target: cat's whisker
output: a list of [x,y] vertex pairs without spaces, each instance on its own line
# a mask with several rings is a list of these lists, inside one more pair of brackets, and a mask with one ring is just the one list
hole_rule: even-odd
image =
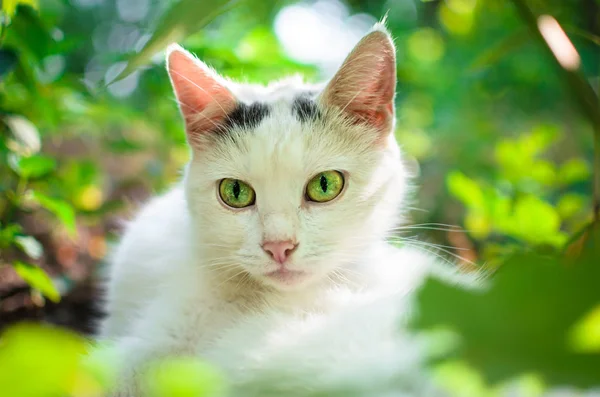
[[221,287],[228,282],[245,273],[247,274],[247,271],[245,270],[241,270],[230,277],[221,282],[216,288],[220,288]]
[[430,246],[442,248],[452,249],[462,251],[469,251],[469,249],[467,248],[451,246],[435,243],[427,242],[414,237],[403,237],[397,236],[395,237],[389,237],[387,240],[391,242],[412,242],[422,244],[427,244]]
[[431,225],[407,225],[403,226],[398,226],[390,229],[390,231],[394,231],[415,230],[438,230],[456,232],[460,231],[464,231],[462,228],[456,227],[439,226]]
[[441,223],[429,222],[431,223],[424,223],[408,225],[409,226],[437,226],[444,227],[461,229],[461,227],[457,225]]
[[416,211],[428,213],[430,212],[429,210],[416,207],[406,206],[408,207],[403,207],[406,209],[410,211]]
[[351,286],[356,287],[360,285],[357,281],[353,281],[351,280],[344,274],[342,273],[346,270],[338,269],[336,269],[331,273],[341,279],[347,284]]
[[440,260],[447,265],[452,266],[456,265],[448,259],[441,255],[437,252],[426,247],[422,246],[417,246],[418,249],[428,253],[436,257]]
[[[451,256],[460,261],[471,265],[476,266],[475,263],[459,255],[454,253],[449,250],[436,245],[432,244],[426,242],[413,240],[407,243],[408,246],[413,245],[421,249],[431,248],[436,249],[446,254]],[[427,252],[433,253],[432,249]],[[436,253],[438,257],[442,257],[437,253]],[[447,261],[448,263],[452,264],[451,262]]]

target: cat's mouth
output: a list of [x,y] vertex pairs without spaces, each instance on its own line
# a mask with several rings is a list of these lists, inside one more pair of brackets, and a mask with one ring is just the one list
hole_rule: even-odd
[[292,285],[297,284],[305,280],[308,275],[306,272],[302,271],[291,270],[284,267],[278,269],[264,274],[265,277],[278,283],[288,285]]

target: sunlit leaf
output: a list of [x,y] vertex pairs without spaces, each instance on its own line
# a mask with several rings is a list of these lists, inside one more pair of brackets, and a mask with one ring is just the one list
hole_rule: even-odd
[[34,237],[30,236],[17,236],[14,240],[17,245],[30,257],[34,259],[39,259],[42,255],[44,251],[42,245]]
[[462,202],[466,206],[471,209],[482,210],[485,206],[484,194],[479,185],[473,180],[469,178],[462,173],[457,171],[453,171],[448,175],[446,180],[448,188],[451,194]]
[[38,155],[27,157],[21,157],[13,168],[20,176],[27,179],[34,178],[39,178],[44,176],[53,171],[56,167],[56,160],[50,157]]
[[30,6],[35,9],[39,8],[38,0],[2,0],[2,10],[8,17],[12,17],[15,13],[18,5]]
[[19,276],[28,283],[31,287],[40,291],[47,298],[54,302],[60,301],[60,294],[50,278],[43,269],[37,266],[25,263],[20,261],[17,261],[12,264],[15,270]]
[[223,395],[225,383],[221,374],[213,367],[197,359],[187,358],[174,358],[162,360],[156,363],[149,369],[144,378],[151,397],[215,397]]
[[578,194],[564,194],[559,200],[556,206],[558,212],[563,219],[567,219],[575,215],[583,210],[586,202],[586,197],[582,195]]
[[557,126],[548,124],[541,124],[536,127],[528,134],[523,135],[519,140],[528,153],[535,156],[541,153],[550,147],[560,136],[560,132]]
[[80,337],[72,333],[53,327],[28,324],[21,324],[4,331],[0,337],[0,382],[2,396],[32,397],[70,396],[76,381],[78,364],[80,357],[85,351],[85,341]]
[[531,178],[543,185],[552,186],[556,179],[556,171],[555,167],[551,162],[543,160],[538,160],[533,163],[530,170],[530,174]]
[[465,396],[490,397],[493,395],[490,387],[486,384],[484,379],[476,369],[462,361],[457,360],[442,363],[436,366],[432,374],[440,384],[454,396]]
[[31,197],[43,207],[55,215],[66,228],[69,233],[73,238],[76,234],[76,221],[75,212],[71,205],[64,201],[51,198],[39,192],[33,192]]
[[124,79],[139,67],[149,62],[154,55],[165,48],[170,43],[177,42],[211,22],[214,18],[237,2],[237,0],[218,0],[210,1],[182,0],[175,3],[166,13],[157,25],[157,29],[141,51],[132,56],[129,60],[125,68],[110,83]]
[[510,230],[507,230],[510,234],[535,243],[554,242],[557,235],[560,229],[560,218],[556,210],[553,206],[534,196],[530,195],[521,198],[517,200],[511,220]]
[[574,351],[584,353],[589,353],[591,352],[600,353],[600,304],[591,310],[579,321],[574,325],[571,331],[569,341]]
[[491,233],[492,229],[492,224],[489,218],[484,213],[477,211],[468,211],[465,217],[464,222],[466,230],[476,239],[485,239]]
[[590,167],[586,161],[582,159],[576,158],[568,161],[561,166],[559,170],[558,178],[561,183],[565,184],[569,184],[577,182],[584,181],[588,179],[591,173]]

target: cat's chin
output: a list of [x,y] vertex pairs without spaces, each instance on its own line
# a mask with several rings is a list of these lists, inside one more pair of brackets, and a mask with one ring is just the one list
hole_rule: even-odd
[[311,283],[314,277],[314,276],[307,272],[302,271],[290,270],[284,268],[262,274],[260,278],[263,283],[279,290],[298,290]]

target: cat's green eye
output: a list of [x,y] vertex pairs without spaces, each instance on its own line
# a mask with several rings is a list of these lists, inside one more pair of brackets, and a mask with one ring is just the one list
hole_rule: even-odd
[[341,192],[344,186],[344,177],[342,173],[338,171],[332,170],[322,172],[314,176],[308,183],[306,189],[306,196],[310,201],[319,202],[321,203],[330,201],[337,197]]
[[234,208],[245,208],[255,203],[255,192],[249,185],[242,181],[236,179],[224,178],[219,185],[219,194],[223,202],[227,205]]

